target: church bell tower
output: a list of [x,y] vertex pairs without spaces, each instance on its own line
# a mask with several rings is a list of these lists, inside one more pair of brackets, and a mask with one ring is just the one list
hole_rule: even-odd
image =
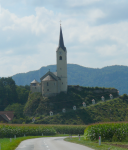
[[57,76],[60,77],[61,81],[60,79],[60,91],[67,92],[67,51],[65,45],[64,47],[64,42],[63,38],[62,29],[60,25],[60,34],[59,41],[59,45],[56,51],[57,66]]

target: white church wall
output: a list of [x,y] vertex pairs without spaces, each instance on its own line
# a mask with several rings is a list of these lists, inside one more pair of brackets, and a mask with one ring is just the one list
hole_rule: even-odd
[[49,96],[51,96],[57,93],[58,93],[57,90],[57,81],[42,81],[42,95]]
[[30,89],[32,92],[32,93],[37,92],[41,92],[41,85],[33,86],[31,84]]

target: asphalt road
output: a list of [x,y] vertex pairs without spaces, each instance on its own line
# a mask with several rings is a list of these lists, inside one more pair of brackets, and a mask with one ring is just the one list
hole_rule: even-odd
[[94,149],[88,148],[88,147],[73,143],[67,142],[63,140],[66,137],[49,137],[45,138],[39,138],[26,140],[20,143],[20,145],[14,150],[92,150]]

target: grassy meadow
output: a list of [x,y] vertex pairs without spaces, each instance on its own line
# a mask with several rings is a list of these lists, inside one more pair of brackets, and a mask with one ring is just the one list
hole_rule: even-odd
[[78,137],[74,137],[72,138],[66,138],[65,141],[71,142],[83,145],[91,148],[97,150],[127,150],[128,148],[128,143],[126,142],[101,142],[101,145],[99,146],[98,140],[92,141],[83,139],[85,138],[83,137],[81,137],[79,142],[79,138]]
[[26,137],[19,137],[15,139],[13,138],[12,138],[10,143],[10,138],[0,138],[0,142],[1,150],[15,150],[15,149],[21,142],[22,141],[27,139],[38,138],[42,136],[28,136]]

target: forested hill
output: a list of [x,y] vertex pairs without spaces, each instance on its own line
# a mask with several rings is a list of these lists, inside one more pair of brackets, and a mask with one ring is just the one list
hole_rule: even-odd
[[[112,66],[108,66],[100,69],[96,68],[89,68],[81,66],[74,64],[68,64],[67,68],[68,70],[68,85],[76,85],[94,87],[98,86],[99,87],[113,87],[119,90],[120,94],[124,94],[124,93],[128,94],[128,67],[126,66],[117,66],[119,65]],[[51,66],[43,67],[40,69],[35,71],[31,71],[27,73],[23,73],[17,74],[11,77],[15,80],[15,81],[17,85],[29,85],[32,80],[34,80],[34,78],[39,81],[40,81],[40,77],[42,77],[50,68],[50,71],[55,72],[56,72],[56,65],[49,65]]]

